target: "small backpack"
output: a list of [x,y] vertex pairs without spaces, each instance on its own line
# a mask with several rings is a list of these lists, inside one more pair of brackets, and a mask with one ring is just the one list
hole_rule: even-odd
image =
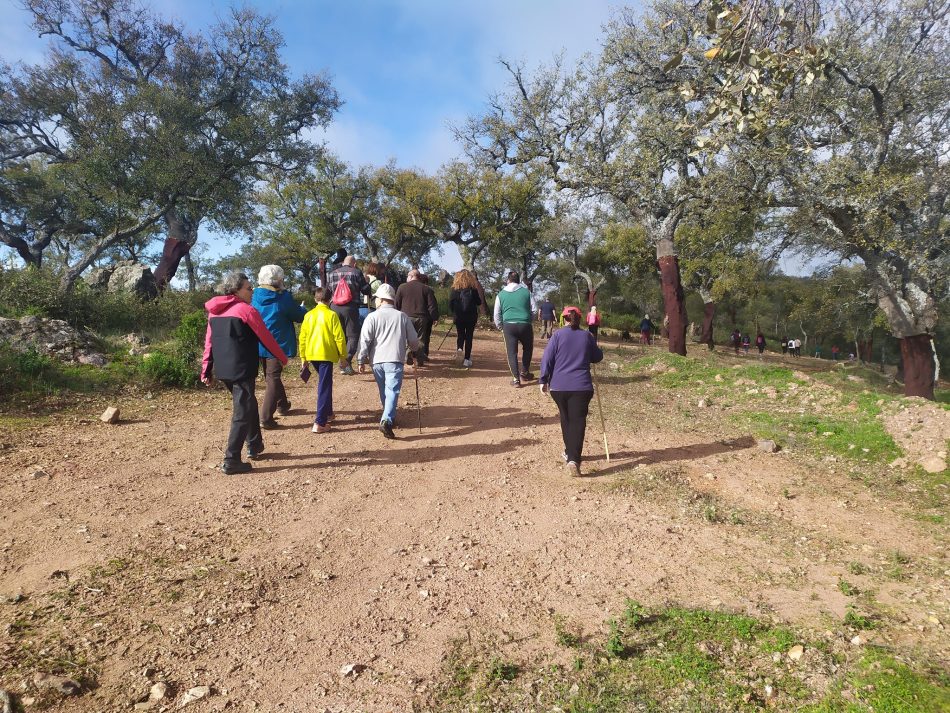
[[459,296],[460,313],[468,315],[475,311],[477,306],[475,303],[473,295],[474,290],[470,288],[467,288],[460,291]]
[[353,297],[352,292],[346,279],[342,275],[332,295],[332,302],[337,305],[345,305],[350,303]]

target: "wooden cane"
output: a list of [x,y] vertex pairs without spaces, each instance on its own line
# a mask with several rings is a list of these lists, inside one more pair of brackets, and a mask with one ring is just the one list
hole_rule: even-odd
[[601,401],[599,380],[597,374],[596,368],[592,364],[592,373],[594,378],[595,390],[602,427],[605,450],[607,464],[610,462],[610,457],[604,414]]
[[414,366],[413,369],[413,373],[415,382],[415,386],[417,407],[418,425],[419,433],[423,433],[422,432],[421,405],[419,387],[418,376]]

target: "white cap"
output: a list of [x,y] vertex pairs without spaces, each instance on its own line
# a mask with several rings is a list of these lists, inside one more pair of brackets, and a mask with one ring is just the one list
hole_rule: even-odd
[[374,297],[391,301],[395,301],[395,290],[390,284],[383,284],[375,291]]

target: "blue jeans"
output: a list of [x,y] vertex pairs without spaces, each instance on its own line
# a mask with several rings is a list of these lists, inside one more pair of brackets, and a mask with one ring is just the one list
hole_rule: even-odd
[[398,399],[403,380],[404,368],[402,363],[392,362],[384,362],[373,365],[373,372],[379,390],[380,400],[383,408],[381,422],[385,421],[394,422]]

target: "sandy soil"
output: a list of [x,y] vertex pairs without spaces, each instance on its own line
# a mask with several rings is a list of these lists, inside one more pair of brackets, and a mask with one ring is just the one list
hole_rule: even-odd
[[[95,420],[105,401],[91,400],[80,413],[58,415],[39,427],[5,431],[0,452],[0,591],[4,657],[20,656],[10,626],[36,626],[35,645],[64,647],[98,669],[98,688],[54,705],[61,711],[128,711],[157,680],[168,684],[167,709],[193,686],[210,686],[211,694],[187,710],[407,711],[424,700],[452,640],[490,631],[507,657],[525,656],[552,643],[552,611],[594,632],[631,597],[651,606],[670,603],[747,612],[814,629],[839,629],[849,600],[836,586],[843,575],[861,588],[873,587],[893,613],[893,625],[864,636],[939,660],[950,659],[945,541],[896,500],[878,497],[839,464],[818,464],[796,452],[767,453],[723,421],[688,414],[636,374],[601,369],[612,459],[606,463],[597,409],[588,420],[586,478],[570,479],[562,468],[556,406],[536,388],[512,389],[497,336],[479,334],[470,372],[454,368],[447,349],[419,374],[423,430],[416,429],[415,381],[405,381],[395,443],[377,432],[378,397],[371,375],[334,378],[336,425],[331,434],[311,434],[313,386],[287,379],[294,412],[265,435],[267,454],[249,475],[227,477],[218,471],[231,401],[223,391],[131,395],[119,402],[124,420],[113,427]],[[906,578],[882,582],[872,577],[896,551],[910,554]],[[29,675],[0,674],[2,686],[27,699],[38,695]],[[735,517],[712,523],[701,515],[710,504]],[[851,562],[863,563],[869,575],[847,574]],[[341,666],[365,667],[358,675],[340,676]]]

